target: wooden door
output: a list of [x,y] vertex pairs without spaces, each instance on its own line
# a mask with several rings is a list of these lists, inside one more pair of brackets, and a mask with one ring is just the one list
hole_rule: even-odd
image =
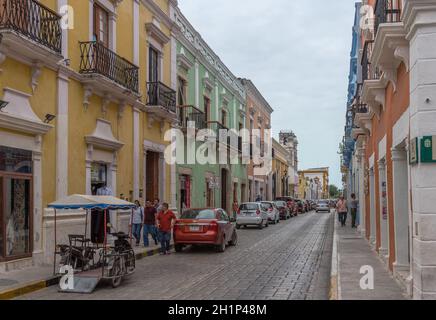
[[146,199],[152,201],[157,198],[159,198],[159,154],[154,152],[147,152],[146,161]]

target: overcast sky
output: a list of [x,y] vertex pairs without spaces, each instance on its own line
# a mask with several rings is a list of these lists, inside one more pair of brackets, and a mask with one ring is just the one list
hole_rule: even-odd
[[274,109],[272,125],[276,137],[280,130],[294,130],[299,140],[299,149],[300,169],[325,166],[330,167],[331,182],[341,187],[340,159],[337,153],[344,131],[352,25],[354,20],[354,1],[348,0],[323,1],[319,0],[179,0],[179,6],[184,14],[209,45],[233,73],[237,76],[251,79]]

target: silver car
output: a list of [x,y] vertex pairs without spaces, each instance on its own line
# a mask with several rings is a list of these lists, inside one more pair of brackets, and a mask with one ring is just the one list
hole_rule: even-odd
[[269,202],[263,201],[265,202],[261,202],[261,206],[265,207],[264,208],[264,210],[266,210],[268,214],[268,220],[274,224],[280,223],[280,213],[275,203],[273,202]]
[[240,205],[240,206],[236,221],[236,228],[239,229],[243,226],[245,227],[250,226],[256,226],[260,229],[263,229],[264,227],[268,227],[269,223],[268,222],[268,214],[267,212],[260,203],[244,203]]
[[316,206],[316,212],[330,212],[330,205],[329,201],[325,200],[319,200]]

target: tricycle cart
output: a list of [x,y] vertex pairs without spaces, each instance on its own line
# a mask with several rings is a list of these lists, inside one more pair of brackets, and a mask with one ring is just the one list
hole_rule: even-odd
[[[50,204],[48,207],[54,209],[54,242],[55,246],[53,270],[55,275],[61,275],[60,267],[64,266],[68,266],[73,272],[74,285],[66,289],[61,286],[59,292],[86,293],[92,293],[100,280],[109,280],[114,288],[121,284],[123,277],[130,275],[135,271],[135,254],[132,248],[132,233],[130,228],[129,235],[122,232],[111,233],[107,230],[113,227],[107,220],[107,213],[111,210],[130,210],[132,216],[135,204],[110,196],[100,196],[72,195]],[[57,245],[57,210],[85,210],[85,232],[81,235],[74,234],[68,235],[69,243]],[[104,240],[102,244],[94,243],[87,237],[88,221],[89,213],[94,210],[103,216],[103,220]],[[112,235],[115,239],[113,244],[108,245],[108,234]],[[59,269],[57,271],[57,258],[58,254],[60,257]]]

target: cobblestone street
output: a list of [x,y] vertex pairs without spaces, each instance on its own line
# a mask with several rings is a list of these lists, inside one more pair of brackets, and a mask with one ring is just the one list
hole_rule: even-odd
[[180,300],[189,299],[243,299],[247,300],[270,299],[288,300],[303,299],[328,299],[332,235],[332,217],[328,214],[308,213],[262,230],[252,229],[239,229],[239,244],[235,247],[228,247],[225,253],[219,254],[208,248],[188,248],[182,253],[169,256],[155,256],[139,261],[135,274],[123,281],[122,286],[115,290],[108,284],[100,284],[92,295],[64,294],[58,293],[56,286],[45,289],[22,297],[22,299],[172,299]]

